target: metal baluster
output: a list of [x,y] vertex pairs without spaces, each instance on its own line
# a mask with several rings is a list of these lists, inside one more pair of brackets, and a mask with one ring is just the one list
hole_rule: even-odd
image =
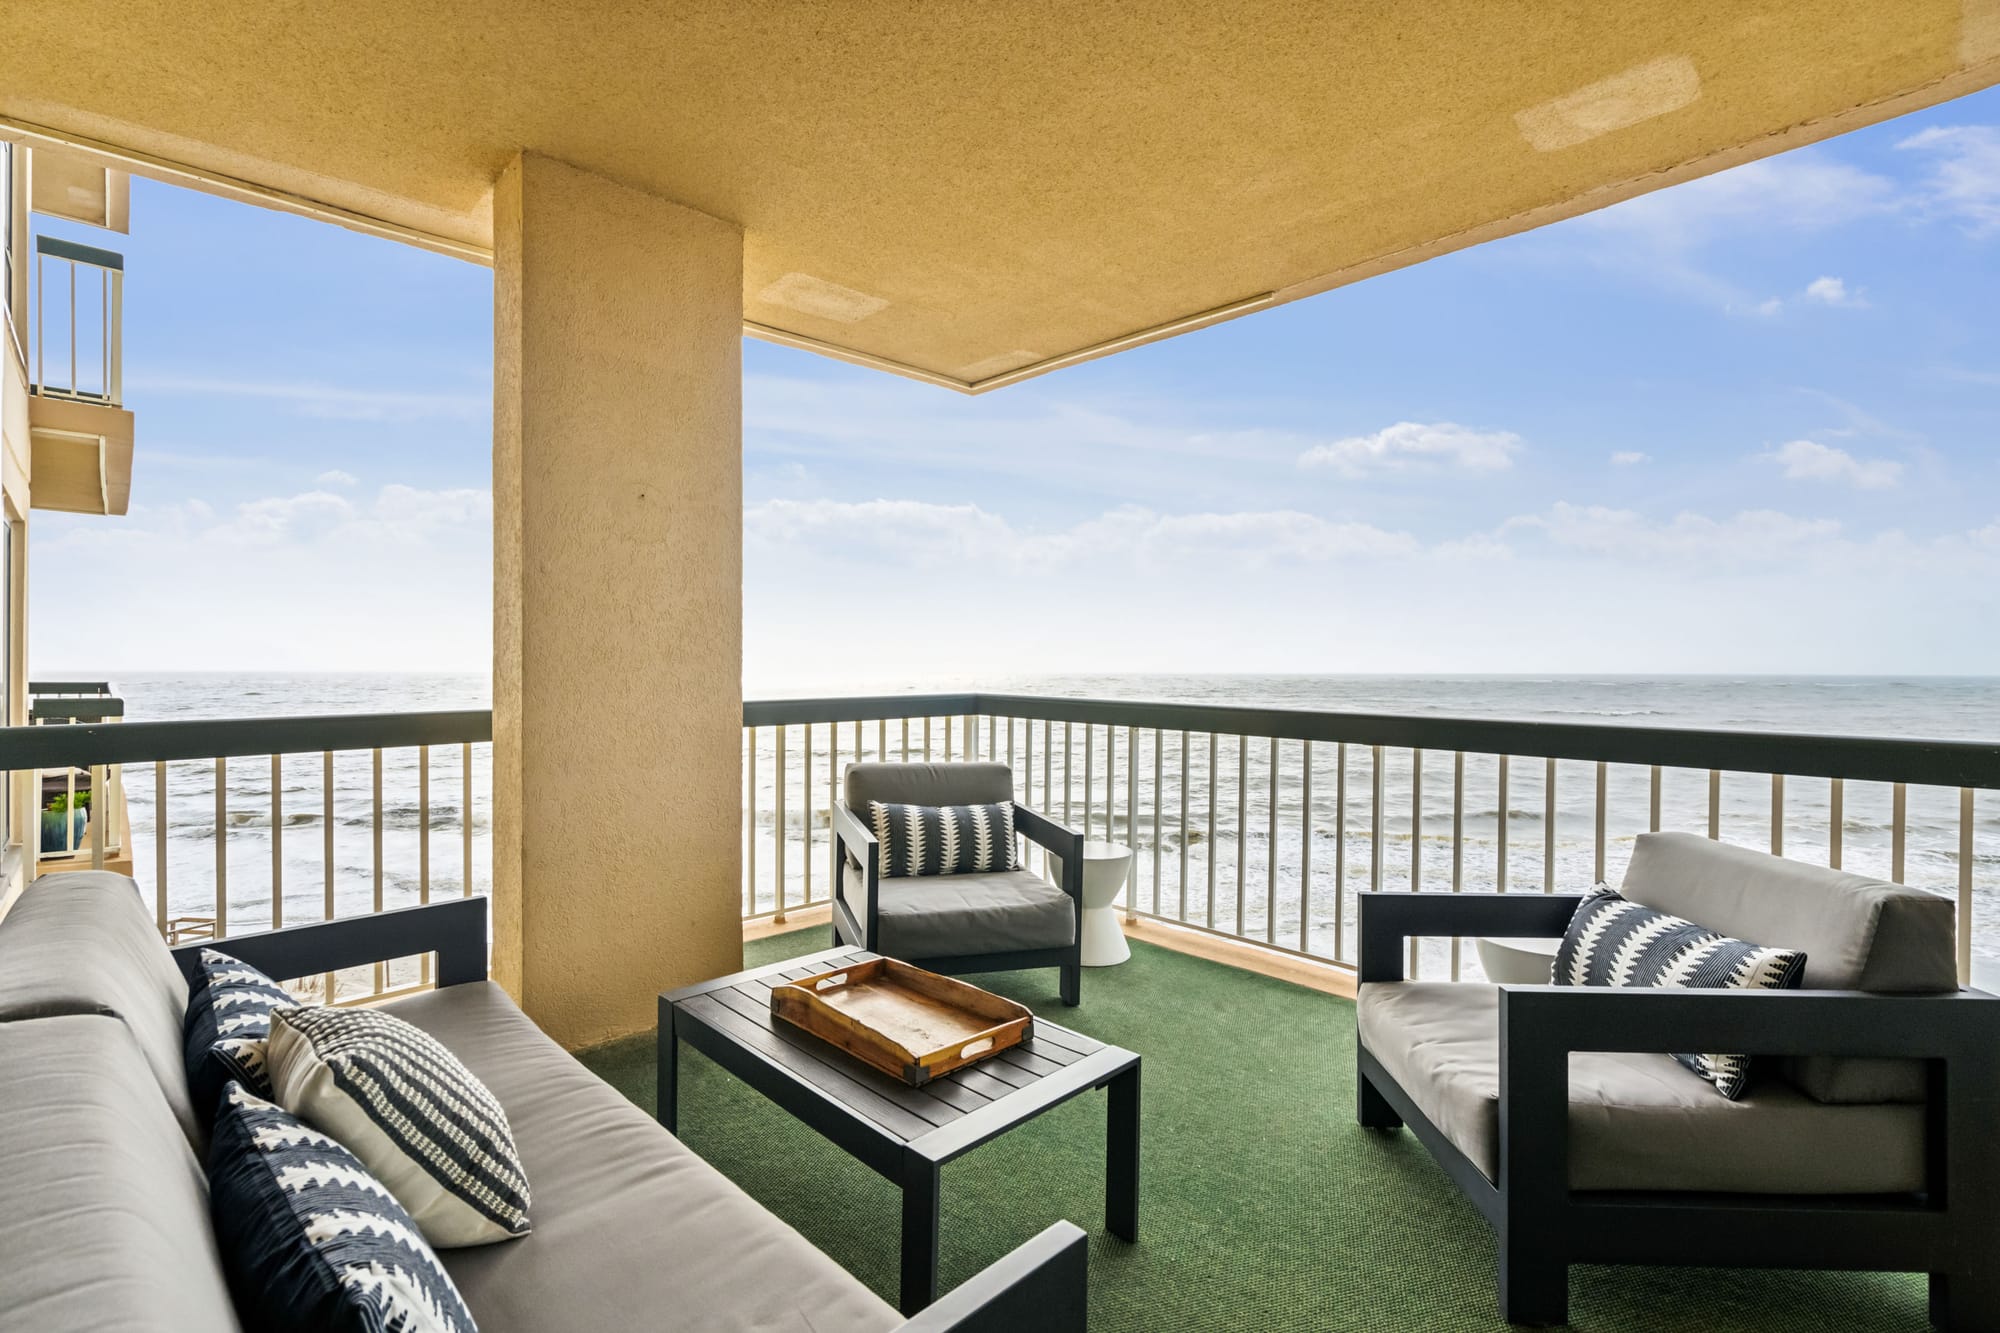
[[1600,760],[1596,766],[1594,826],[1594,872],[1593,883],[1603,883],[1606,878],[1607,782],[1608,776],[1608,763]]
[[1557,787],[1557,760],[1551,757],[1546,760],[1545,779],[1544,893],[1553,893],[1555,874]]
[[1708,802],[1708,837],[1713,840],[1720,839],[1721,787],[1721,774],[1719,770],[1711,769],[1709,775]]
[[746,786],[749,816],[746,822],[745,885],[745,907],[743,915],[747,918],[756,915],[756,860],[758,791],[756,777],[757,741],[757,728],[749,727],[747,745]]
[[[950,718],[946,717],[941,728],[944,751],[943,760],[948,763],[952,762],[953,756],[952,729]],[[925,757],[928,762],[931,757],[929,734],[930,720],[926,718],[926,743]]]
[[462,744],[461,757],[461,824],[462,896],[471,896],[474,891],[473,846],[473,763],[471,742]]
[[1347,789],[1347,743],[1339,742],[1336,751],[1336,820],[1334,894],[1335,902],[1335,959],[1344,961],[1345,879],[1346,848],[1345,843]]
[[167,770],[165,761],[156,761],[154,768],[155,784],[155,874],[156,922],[163,936],[167,933],[169,919],[167,837],[168,816],[167,793]]
[[1180,735],[1179,819],[1177,825],[1179,882],[1179,905],[1176,919],[1185,924],[1187,914],[1188,868],[1188,814],[1189,734],[1184,728]]
[[278,929],[283,927],[283,864],[282,849],[283,829],[282,796],[282,756],[274,754],[271,759],[272,888],[271,893],[271,929]]
[[323,868],[323,920],[334,920],[337,911],[335,891],[336,867],[334,852],[334,754],[326,750],[323,754],[322,834]]
[[1094,724],[1086,723],[1084,729],[1084,775],[1083,832],[1086,839],[1090,838],[1093,829],[1094,809]]
[[1064,776],[1063,799],[1064,821],[1065,825],[1072,823],[1072,795],[1074,787],[1073,772],[1073,747],[1072,724],[1065,720],[1064,727],[1063,766]]
[[1958,978],[1963,987],[1972,983],[1973,896],[1975,792],[1971,787],[1960,789],[1956,939]]
[[1649,789],[1649,830],[1658,833],[1661,829],[1663,778],[1661,765],[1653,765],[1650,770]]
[[1411,857],[1410,888],[1413,893],[1421,890],[1423,836],[1422,831],[1422,804],[1424,751],[1419,748],[1412,750],[1411,821]]
[[[1051,813],[1055,808],[1052,783],[1053,766],[1052,721],[1048,719],[1043,719],[1043,802]],[[1047,873],[1048,857],[1046,849],[1042,850],[1043,873]],[[1065,824],[1067,824],[1067,811],[1065,807]]]
[[1268,754],[1268,817],[1266,857],[1267,863],[1267,884],[1265,934],[1266,943],[1275,943],[1275,926],[1278,858],[1276,850],[1279,816],[1279,739],[1274,736],[1270,739]]
[[1510,756],[1503,754],[1497,757],[1497,776],[1498,810],[1496,835],[1497,851],[1496,887],[1499,893],[1507,893],[1508,881],[1509,784]]
[[1900,884],[1904,882],[1907,823],[1907,784],[1898,781],[1892,788],[1892,848],[1891,881]]
[[218,756],[215,760],[216,912],[214,931],[214,938],[221,939],[228,937],[227,852],[228,833],[227,812],[227,757]]
[[[378,746],[372,752],[372,911],[378,914],[384,910],[383,752]],[[388,967],[384,961],[374,964],[374,992],[379,995],[385,988]]]
[[802,756],[800,769],[803,834],[804,845],[802,863],[803,880],[801,906],[812,903],[811,878],[814,840],[812,803],[810,794],[811,782],[813,724],[808,722],[804,725],[802,739]]
[[1300,880],[1299,948],[1302,953],[1310,953],[1310,922],[1312,827],[1312,741],[1304,738],[1301,742],[1302,773],[1301,792],[1301,818],[1302,850]]
[[1829,868],[1842,869],[1844,824],[1844,780],[1837,777],[1830,779],[1829,801],[1830,805],[1829,832]]
[[1775,856],[1783,856],[1784,782],[1784,774],[1774,773],[1771,776],[1771,854]]
[[[776,727],[775,734],[774,861],[775,880],[774,893],[775,904],[774,923],[783,923],[786,919],[785,911],[787,886],[786,867],[788,837],[786,775],[787,743],[787,727],[781,724]],[[929,756],[928,720],[926,721],[926,760]]]
[[[1463,878],[1463,823],[1465,756],[1461,750],[1454,753],[1451,853],[1451,891],[1456,894],[1462,890]],[[1461,968],[1462,937],[1454,934],[1450,939],[1450,979],[1457,982],[1460,978]]]
[[[420,814],[419,837],[419,903],[428,904],[430,899],[430,746],[421,744],[418,748],[419,766],[419,796]],[[420,983],[429,984],[431,980],[432,958],[429,952],[420,955]]]
[[88,768],[93,800],[93,811],[87,822],[90,832],[92,870],[103,870],[106,857],[106,827],[114,816],[114,805],[109,789],[106,766],[93,765]]
[[906,717],[901,720],[901,752],[900,757],[903,762],[908,762],[909,758],[910,719]]
[[1238,736],[1238,776],[1235,833],[1236,852],[1235,911],[1231,930],[1240,937],[1244,935],[1244,924],[1247,842],[1247,789],[1248,783],[1247,736]]
[[1217,885],[1216,849],[1217,793],[1217,733],[1210,731],[1208,749],[1208,799],[1206,845],[1207,891],[1205,913],[1207,927],[1213,929],[1215,925],[1215,901]]
[[[1140,774],[1136,727],[1128,727],[1127,734],[1126,809],[1126,843],[1134,843],[1138,833],[1136,800]],[[1138,913],[1138,866],[1135,847],[1126,889],[1127,921],[1135,921]],[[1155,878],[1155,895],[1157,898],[1157,878]],[[1155,845],[1155,858],[1157,862],[1157,839]]]
[[828,771],[827,784],[829,807],[829,833],[828,848],[829,862],[826,880],[830,900],[838,878],[839,840],[833,825],[833,808],[838,799],[838,770],[839,756],[838,723],[833,721],[829,726]]
[[1384,746],[1376,745],[1371,748],[1371,794],[1370,837],[1371,841],[1369,883],[1371,891],[1381,891],[1383,884],[1383,839],[1384,821],[1383,814],[1385,783]]
[[1153,786],[1152,809],[1153,818],[1152,841],[1152,913],[1156,918],[1160,913],[1161,877],[1162,802],[1163,794],[1163,748],[1161,731],[1156,727],[1153,731]]

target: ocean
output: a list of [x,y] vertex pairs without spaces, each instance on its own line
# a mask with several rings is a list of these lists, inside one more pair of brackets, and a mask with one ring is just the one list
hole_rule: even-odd
[[[2000,678],[1110,675],[1022,677],[984,683],[987,689],[1030,694],[1429,715],[1962,740],[2000,739]],[[1237,922],[1236,743],[1225,738],[1218,754],[1218,823],[1212,848],[1207,839],[1207,737],[1193,737],[1189,762],[1188,918],[1208,922],[1208,854],[1216,853],[1216,925],[1262,939],[1267,930],[1284,945],[1352,957],[1353,895],[1369,869],[1368,750],[1350,749],[1345,830],[1335,812],[1332,746],[1315,746],[1311,818],[1299,806],[1299,745],[1281,747],[1277,839],[1270,838],[1268,742],[1252,742],[1240,856],[1246,885]],[[484,675],[138,674],[116,680],[132,721],[488,707],[491,689]],[[1405,887],[1414,860],[1425,888],[1448,888],[1452,871],[1450,757],[1427,755],[1421,818],[1412,829],[1409,754],[1390,750],[1385,770],[1384,887]],[[223,829],[232,929],[256,928],[271,919],[270,761],[244,758],[229,763]],[[218,836],[212,761],[168,765],[168,900],[172,915],[212,915]],[[1179,737],[1166,738],[1160,882],[1151,879],[1150,739],[1142,735],[1140,827],[1126,829],[1123,783],[1106,824],[1099,731],[1094,834],[1140,842],[1136,887],[1141,907],[1180,911]],[[287,759],[283,771],[283,918],[315,920],[324,909],[321,758],[310,754]],[[337,757],[334,807],[336,911],[367,911],[374,897],[370,756]],[[826,728],[817,729],[813,780],[798,773],[798,728],[789,734],[786,901],[801,901],[810,864],[814,898],[827,893]],[[383,904],[413,903],[421,895],[416,754],[384,753]],[[1958,882],[1959,794],[1954,790],[1910,789],[1905,880],[1950,895]],[[1591,764],[1561,765],[1555,823],[1556,885],[1574,891],[1594,880],[1595,791]],[[1511,764],[1506,875],[1510,889],[1539,889],[1543,882],[1544,765],[1524,758]],[[1467,759],[1462,885],[1468,892],[1494,889],[1500,876],[1495,761],[1479,755]],[[443,746],[432,753],[431,893],[463,891],[461,753]],[[1974,828],[1975,953],[2000,960],[2000,794],[1980,796]],[[1883,784],[1847,784],[1842,841],[1848,868],[1888,875],[1891,791]],[[1617,767],[1607,783],[1607,874],[1615,883],[1632,838],[1649,820],[1647,770]],[[755,909],[770,910],[776,890],[775,735],[766,728],[758,735]],[[1795,778],[1784,793],[1786,854],[1825,861],[1829,822],[1828,783]],[[1754,846],[1769,845],[1770,782],[1759,775],[1731,775],[1723,785],[1722,836]],[[156,830],[152,771],[145,765],[126,774],[138,879],[153,892]],[[482,892],[490,882],[490,751],[473,747],[472,886]],[[1663,787],[1663,827],[1706,830],[1706,774],[1669,771]],[[1310,827],[1314,889],[1301,941],[1299,869]],[[1082,821],[1081,730],[1071,818]],[[1331,883],[1337,844],[1344,845],[1345,877],[1337,896]],[[1036,727],[1036,791],[1044,743]],[[890,727],[890,758],[900,753],[898,728]],[[815,841],[811,861],[801,854],[808,829]],[[875,728],[862,730],[872,758]]]

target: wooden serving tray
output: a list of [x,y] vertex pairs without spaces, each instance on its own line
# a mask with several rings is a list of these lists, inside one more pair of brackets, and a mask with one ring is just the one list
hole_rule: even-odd
[[776,986],[771,993],[772,1014],[830,1043],[881,1072],[915,1087],[1023,1042],[1032,1034],[1032,1013],[1026,1007],[956,979],[935,974],[892,959],[880,958]]

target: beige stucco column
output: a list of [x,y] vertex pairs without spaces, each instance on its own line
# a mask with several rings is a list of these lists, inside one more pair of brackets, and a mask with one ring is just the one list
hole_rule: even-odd
[[741,522],[741,230],[734,225],[543,157],[525,153],[508,167],[495,190],[494,643],[494,865],[495,975],[554,1038],[573,1048],[653,1026],[658,991],[740,966]]

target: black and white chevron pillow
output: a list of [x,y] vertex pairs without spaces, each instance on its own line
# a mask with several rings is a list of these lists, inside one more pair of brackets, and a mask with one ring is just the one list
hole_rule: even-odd
[[274,1013],[268,1055],[270,1079],[280,1105],[347,1146],[396,1197],[432,1244],[442,1247],[481,1245],[525,1235],[529,1230],[529,1190],[504,1110],[483,1083],[435,1038],[396,1016],[372,1009],[303,1007]]
[[[1763,947],[1719,934],[1684,919],[1633,903],[1601,884],[1585,895],[1567,928],[1553,964],[1552,979],[1555,985],[1643,988],[1787,989],[1799,986],[1807,956],[1801,951]],[[1748,1055],[1674,1053],[1672,1058],[1710,1082],[1729,1100],[1738,1100],[1748,1088],[1751,1062]]]
[[189,989],[189,1001],[184,1020],[184,1059],[195,1108],[204,1119],[213,1115],[224,1086],[233,1079],[259,1097],[270,1097],[272,1092],[265,1070],[266,1046],[274,1010],[298,1006],[299,1001],[262,971],[214,949],[201,949]]
[[408,1214],[352,1153],[331,1138],[231,1081],[220,1096],[207,1159],[210,1207],[220,1255],[238,1311],[246,1327],[293,1330],[297,1333],[475,1333],[474,1322],[455,1285]]
[[927,876],[999,872],[1014,869],[1014,824],[1012,803],[940,807],[868,802],[869,822],[880,845],[883,876]]

